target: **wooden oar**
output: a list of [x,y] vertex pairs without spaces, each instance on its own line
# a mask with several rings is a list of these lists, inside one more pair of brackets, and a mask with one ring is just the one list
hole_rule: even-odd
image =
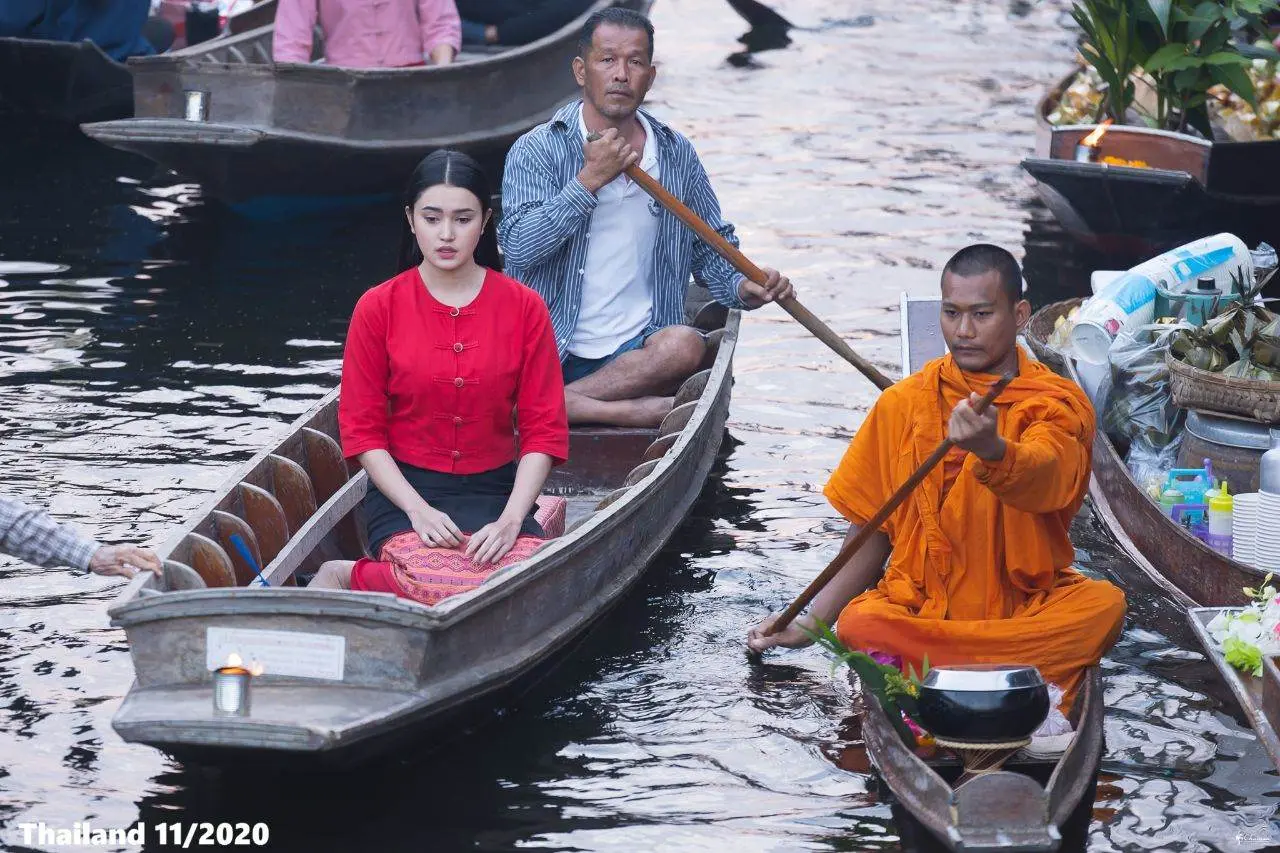
[[[698,236],[750,280],[763,287],[768,276],[763,271],[639,166],[632,164],[624,172],[652,197],[695,232]],[[891,387],[893,381],[857,353],[825,323],[792,297],[776,302],[804,327],[852,365],[881,390]],[[587,139],[598,138],[598,134],[593,134]]]
[[[843,567],[846,563],[882,525],[954,446],[954,442],[949,438],[944,440],[910,477],[900,486],[883,506],[840,551],[831,562],[782,613],[774,622],[765,635],[770,636],[786,628]],[[1013,379],[1015,374],[1007,373],[998,380],[974,407],[976,414],[982,414]]]

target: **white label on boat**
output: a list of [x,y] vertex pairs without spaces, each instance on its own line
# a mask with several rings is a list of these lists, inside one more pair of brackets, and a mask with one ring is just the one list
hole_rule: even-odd
[[343,680],[345,665],[345,636],[302,632],[208,627],[206,641],[206,664],[211,671],[226,665],[229,656],[236,653],[246,665],[256,662],[264,668],[264,674],[335,680]]

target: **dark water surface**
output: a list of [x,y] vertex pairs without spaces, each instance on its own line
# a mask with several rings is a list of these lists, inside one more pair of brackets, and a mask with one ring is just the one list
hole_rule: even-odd
[[[247,780],[188,769],[116,737],[109,722],[133,675],[122,633],[106,626],[113,582],[0,561],[0,843],[22,847],[22,821],[119,827],[142,821],[267,820],[274,850],[892,850],[897,830],[866,776],[839,768],[850,691],[818,651],[790,652],[753,667],[740,651],[745,627],[798,591],[836,551],[843,528],[819,491],[873,398],[871,387],[774,308],[745,320],[726,453],[690,519],[638,588],[561,669],[489,725],[428,759],[347,779]],[[156,541],[208,497],[235,464],[284,432],[285,424],[336,383],[346,319],[359,292],[391,274],[398,222],[394,210],[286,226],[247,225],[203,203],[197,188],[164,177],[140,160],[0,117],[0,489],[76,519],[101,539]],[[1031,105],[1071,58],[1062,2],[780,1],[791,40],[747,39],[771,51],[743,55],[744,24],[722,0],[661,0],[654,12],[662,64],[652,106],[694,139],[751,257],[789,272],[809,306],[885,369],[897,369],[899,293],[933,294],[941,262],[960,245],[980,239],[1027,249],[1028,275],[1040,303],[1077,287],[1096,260],[1065,250],[1017,167],[1032,145]],[[1260,850],[1279,843],[1271,765],[1186,637],[1173,604],[1133,585],[1133,574],[1086,513],[1076,525],[1082,564],[1130,583],[1131,622],[1106,664],[1109,751],[1090,844],[1095,850]]]

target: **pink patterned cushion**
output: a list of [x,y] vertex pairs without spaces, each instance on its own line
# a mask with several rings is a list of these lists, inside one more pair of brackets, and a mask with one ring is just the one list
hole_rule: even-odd
[[560,537],[565,533],[567,501],[564,497],[544,495],[538,498],[536,504],[535,517],[546,533],[549,539]]
[[495,564],[480,566],[464,553],[464,548],[437,548],[426,545],[415,531],[407,531],[390,537],[382,548],[381,559],[390,564],[392,573],[401,595],[427,605],[433,605],[447,597],[474,589],[496,570],[528,558],[546,541],[530,536],[519,536],[510,551]]

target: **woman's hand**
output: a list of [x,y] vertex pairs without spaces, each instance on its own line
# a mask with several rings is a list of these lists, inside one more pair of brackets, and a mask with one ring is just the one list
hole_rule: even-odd
[[467,556],[472,557],[477,564],[483,565],[496,563],[510,551],[519,535],[522,519],[510,520],[501,518],[485,526],[471,536],[465,552]]
[[427,546],[443,548],[456,548],[463,543],[463,535],[448,515],[427,505],[420,509],[407,513],[413,528]]

